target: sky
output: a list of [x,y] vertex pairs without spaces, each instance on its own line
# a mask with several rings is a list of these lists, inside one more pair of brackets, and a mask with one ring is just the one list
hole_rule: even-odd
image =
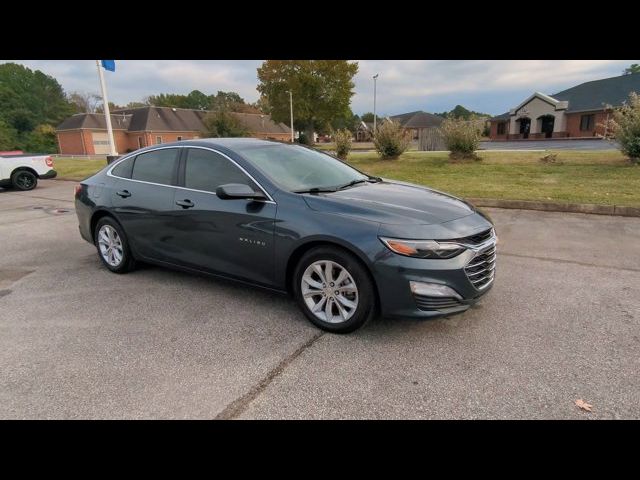
[[[354,113],[361,114],[373,110],[373,76],[378,72],[376,102],[379,115],[392,115],[418,110],[433,112],[449,111],[459,103],[470,110],[496,115],[502,113],[517,105],[535,91],[552,94],[587,81],[620,75],[624,69],[639,60],[367,60],[358,62],[359,71],[355,78],[355,92],[351,106]],[[175,93],[186,94],[195,89],[208,94],[219,91],[236,91],[249,103],[258,99],[256,70],[263,60],[116,60],[116,72],[105,71],[109,101],[119,105],[141,100],[145,96],[162,93]],[[67,92],[79,91],[97,93],[101,90],[94,60],[10,60],[54,76]]]

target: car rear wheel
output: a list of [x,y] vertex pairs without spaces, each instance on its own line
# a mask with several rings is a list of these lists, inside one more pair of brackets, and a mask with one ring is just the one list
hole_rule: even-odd
[[109,217],[104,217],[98,221],[95,230],[95,236],[94,241],[98,251],[99,258],[106,267],[113,272],[118,273],[125,273],[131,270],[135,267],[135,261],[130,251],[126,236],[121,226],[113,219]]
[[298,304],[310,321],[320,328],[335,333],[349,333],[361,327],[375,315],[375,295],[373,283],[364,267],[353,255],[341,249],[333,247],[318,247],[307,252],[298,263],[294,276],[294,294]]
[[13,187],[19,190],[26,191],[34,189],[37,185],[38,180],[36,175],[29,171],[25,170],[19,170],[11,175],[11,180]]

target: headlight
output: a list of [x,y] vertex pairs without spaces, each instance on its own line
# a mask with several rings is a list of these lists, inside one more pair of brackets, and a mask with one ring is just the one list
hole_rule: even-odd
[[434,240],[411,240],[380,237],[380,240],[393,252],[401,255],[418,258],[433,259],[447,259],[455,257],[465,250],[463,246],[453,243],[438,242]]

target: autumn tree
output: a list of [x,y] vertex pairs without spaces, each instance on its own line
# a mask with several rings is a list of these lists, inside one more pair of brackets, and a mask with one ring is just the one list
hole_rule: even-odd
[[95,93],[81,92],[76,91],[69,94],[69,101],[73,104],[75,108],[77,113],[95,113],[97,108],[98,104],[102,102],[101,97]]
[[354,93],[354,85],[353,78],[358,71],[358,63],[341,60],[266,60],[258,70],[258,90],[268,106],[268,112],[274,121],[288,123],[290,116],[290,101],[289,90],[293,91],[293,107],[294,127],[298,130],[303,130],[307,139],[311,140],[315,130],[327,130],[335,118],[349,115],[350,100]]

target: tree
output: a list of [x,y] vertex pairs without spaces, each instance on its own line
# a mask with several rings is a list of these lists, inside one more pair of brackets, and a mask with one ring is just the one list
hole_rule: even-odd
[[629,66],[631,67],[626,68],[623,72],[623,75],[627,75],[635,73],[640,73],[640,64],[633,64]]
[[443,118],[460,118],[466,120],[470,120],[477,117],[485,117],[489,118],[491,115],[479,112],[473,111],[467,109],[461,105],[456,105],[452,110],[448,112],[436,113],[435,115],[439,116]]
[[270,108],[268,112],[274,121],[288,123],[290,115],[289,90],[293,92],[294,129],[306,131],[306,139],[312,139],[315,129],[327,129],[334,118],[347,116],[349,110],[350,100],[354,93],[353,78],[358,71],[358,63],[341,60],[267,60],[257,70],[259,83],[257,89]]
[[[111,114],[113,111],[125,108],[111,102],[109,102],[109,110]],[[101,102],[95,109],[95,113],[104,113],[104,106]]]
[[244,124],[232,113],[225,110],[219,110],[208,113],[203,119],[205,130],[202,132],[208,137],[243,137],[248,136],[248,131]]
[[73,105],[76,109],[76,113],[95,113],[98,106],[98,104],[102,102],[102,98],[95,93],[91,93],[81,92],[76,91],[69,94],[69,100]]
[[0,119],[0,150],[13,150],[18,148],[18,144],[17,131],[13,128],[4,120]]
[[621,152],[626,155],[635,163],[640,163],[640,97],[637,93],[631,92],[627,101],[620,107],[613,110],[613,118],[604,124],[606,135],[610,139],[614,138],[619,143]]
[[38,70],[34,71],[21,65],[13,63],[5,63],[0,66],[0,117],[21,135],[28,133],[34,129],[37,125],[46,124],[55,126],[75,112],[75,107],[68,100],[62,87],[53,77],[49,76]]
[[[361,116],[361,120],[366,123],[373,123],[374,121],[374,116],[373,112],[366,112]],[[378,115],[376,115],[376,123],[380,123],[384,119]]]
[[37,126],[33,131],[28,134],[25,144],[27,151],[38,153],[53,153],[57,152],[57,145],[55,129],[52,125],[43,124]]

